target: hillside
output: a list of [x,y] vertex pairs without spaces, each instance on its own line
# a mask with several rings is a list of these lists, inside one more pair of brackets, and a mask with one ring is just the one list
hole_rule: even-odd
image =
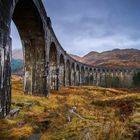
[[[76,55],[70,54],[71,56],[72,57],[78,61],[80,61],[80,62],[94,66],[111,67],[124,67],[140,68],[140,50],[134,49],[122,49],[124,50],[118,49],[113,49],[115,50],[107,51],[100,53],[94,51],[90,52],[86,55],[82,57]],[[13,50],[12,63],[12,70],[16,71],[17,70],[21,69],[21,68],[23,64],[23,57],[22,50]]]
[[102,52],[102,53],[95,52],[93,51],[82,57],[74,56],[76,55],[71,55],[73,58],[81,62],[91,65],[95,66],[112,67],[125,67],[140,68],[140,50],[134,49],[114,49],[114,50]]
[[23,75],[23,53],[21,49],[15,49],[17,50],[13,50],[12,53],[12,58],[11,65],[12,73],[17,75],[21,75],[19,76]]
[[23,60],[23,53],[22,49],[16,49],[12,51],[12,58],[15,59]]
[[37,139],[44,140],[104,140],[135,140],[139,139],[140,131],[140,96],[139,91],[133,91],[125,89],[113,89],[97,87],[87,87],[83,86],[77,87],[72,87],[62,88],[61,90],[52,92],[48,98],[34,96],[28,95],[24,95],[22,88],[22,79],[14,76],[12,79],[12,109],[20,108],[19,115],[18,113],[6,119],[0,120],[0,140],[33,140]]

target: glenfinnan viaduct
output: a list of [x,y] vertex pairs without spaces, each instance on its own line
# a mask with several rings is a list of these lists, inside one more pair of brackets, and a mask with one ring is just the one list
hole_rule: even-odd
[[113,76],[117,76],[126,79],[131,82],[133,73],[138,70],[130,69],[114,69],[93,67],[82,63],[78,62],[68,55],[66,51],[62,47],[56,37],[52,27],[50,18],[48,17],[41,0],[0,0],[0,117],[4,117],[9,113],[11,104],[11,81],[10,83],[11,75],[11,65],[10,67],[11,59],[12,45],[12,40],[10,36],[11,28],[11,21],[13,20],[16,25],[20,35],[22,43],[24,56],[24,72],[25,70],[24,79],[24,93],[31,93],[34,95],[47,96],[49,92],[49,89],[53,89],[58,90],[61,86],[98,85],[104,79],[105,75],[110,74]]

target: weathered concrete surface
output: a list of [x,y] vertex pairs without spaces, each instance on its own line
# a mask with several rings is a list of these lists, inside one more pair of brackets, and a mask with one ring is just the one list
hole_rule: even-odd
[[129,83],[126,83],[126,86],[131,85],[133,73],[138,70],[131,69],[127,70],[123,69],[116,69],[98,68],[94,67],[78,62],[69,56],[66,52],[62,47],[56,37],[51,25],[51,21],[47,14],[41,1],[42,0],[0,0],[0,117],[4,117],[9,113],[11,104],[11,85],[10,81],[11,75],[11,69],[10,65],[11,61],[11,52],[12,48],[11,44],[12,40],[10,37],[10,31],[11,21],[13,20],[16,25],[20,35],[22,43],[24,56],[24,72],[25,70],[24,79],[24,92],[27,94],[46,96],[48,95],[50,89],[58,90],[61,86],[88,85],[100,85],[107,75],[117,76],[121,79],[125,81],[129,81]]

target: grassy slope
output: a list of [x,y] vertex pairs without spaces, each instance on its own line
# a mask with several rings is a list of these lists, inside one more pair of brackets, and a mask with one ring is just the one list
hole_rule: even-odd
[[[14,77],[12,81],[12,108],[17,108],[16,104],[21,102],[25,104],[25,106],[21,110],[18,116],[9,119],[5,119],[0,121],[0,139],[4,140],[9,139],[11,140],[26,139],[34,134],[38,132],[41,140],[60,140],[64,139],[69,140],[81,140],[88,137],[88,136],[95,140],[132,140],[134,133],[138,133],[138,128],[140,124],[140,92],[136,91],[121,90],[112,89],[108,89],[97,87],[70,87],[61,89],[59,92],[53,92],[48,98],[40,97],[36,97],[27,95],[23,95],[21,79]],[[68,121],[69,109],[73,107],[77,108],[76,112],[85,119],[82,119],[73,115],[70,117],[72,118],[70,122]],[[47,119],[49,121],[48,125],[42,126],[42,121]],[[33,103],[33,107],[28,107],[28,103]]]

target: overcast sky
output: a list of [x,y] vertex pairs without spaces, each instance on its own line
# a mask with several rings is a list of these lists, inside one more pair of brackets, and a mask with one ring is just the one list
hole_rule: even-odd
[[[70,53],[82,56],[86,54],[91,51],[96,51],[101,52],[107,50],[111,50],[115,48],[133,48],[140,49],[140,0],[43,0],[43,2],[47,12],[47,15],[51,17],[53,28],[58,39],[63,48],[69,53]],[[21,48],[21,46],[18,35],[16,29],[12,23],[13,49],[17,48]]]

